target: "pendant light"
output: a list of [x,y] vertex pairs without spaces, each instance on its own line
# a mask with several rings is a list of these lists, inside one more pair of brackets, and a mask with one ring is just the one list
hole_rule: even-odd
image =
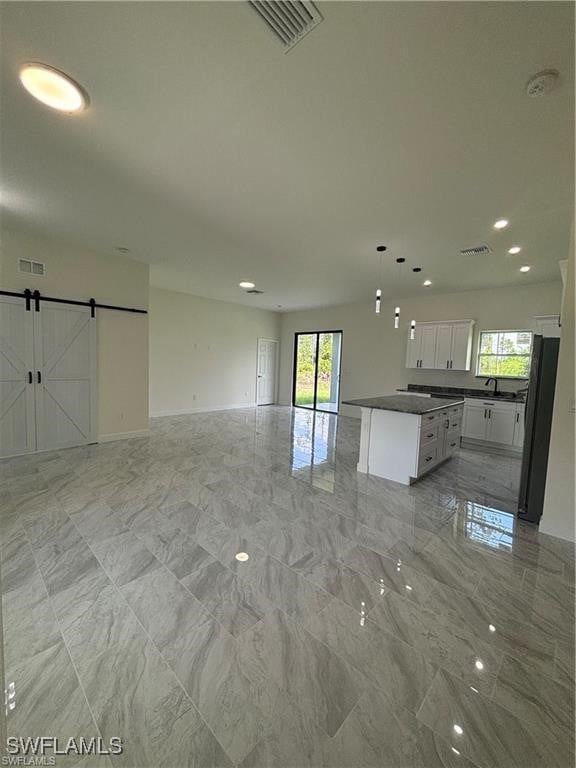
[[[379,254],[379,266],[378,281],[381,282],[382,272],[382,253],[386,251],[386,246],[382,245],[378,245],[376,249]],[[376,292],[375,311],[376,314],[380,314],[381,308],[381,288],[377,288]]]
[[397,329],[399,328],[400,311],[400,307],[395,307],[394,324],[394,328]]
[[410,340],[414,340],[415,338],[415,333],[416,321],[412,320],[410,324]]

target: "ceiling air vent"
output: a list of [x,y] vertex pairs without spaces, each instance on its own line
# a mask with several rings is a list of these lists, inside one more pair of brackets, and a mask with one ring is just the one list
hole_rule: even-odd
[[286,52],[299,42],[306,34],[323,21],[323,16],[312,2],[305,0],[298,1],[292,0],[248,0],[249,3],[283,45]]
[[18,264],[19,271],[22,272],[39,276],[45,275],[45,264],[39,262],[33,261],[26,259],[19,259]]
[[491,248],[485,244],[480,244],[480,245],[468,248],[463,249],[460,251],[460,255],[465,256],[490,255],[492,252]]
[[250,289],[246,291],[246,293],[255,295],[259,295],[265,293],[261,290],[259,290],[255,288],[254,289]]

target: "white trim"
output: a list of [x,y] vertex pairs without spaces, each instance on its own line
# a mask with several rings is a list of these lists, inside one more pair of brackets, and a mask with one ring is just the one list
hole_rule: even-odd
[[110,433],[98,436],[97,441],[99,443],[104,443],[124,439],[145,437],[149,435],[150,431],[149,429],[142,429],[129,432]]
[[218,411],[252,408],[256,408],[256,402],[249,402],[236,404],[195,408],[191,408],[179,410],[162,411],[151,413],[149,418],[156,418],[170,416],[186,415],[191,414],[206,413]]

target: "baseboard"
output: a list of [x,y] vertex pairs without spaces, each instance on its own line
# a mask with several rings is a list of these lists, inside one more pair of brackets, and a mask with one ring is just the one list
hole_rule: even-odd
[[461,443],[461,447],[472,450],[477,450],[498,455],[511,456],[509,457],[521,458],[523,453],[523,449],[515,446],[508,446],[491,442],[462,437]]
[[111,433],[98,436],[97,442],[100,443],[110,442],[123,439],[137,438],[144,437],[148,436],[150,432],[149,429],[142,429],[128,432],[116,433]]
[[230,410],[253,408],[257,406],[256,402],[247,402],[249,403],[234,404],[218,406],[209,406],[189,409],[162,411],[154,412],[150,414],[150,418],[157,418],[161,417],[185,415]]

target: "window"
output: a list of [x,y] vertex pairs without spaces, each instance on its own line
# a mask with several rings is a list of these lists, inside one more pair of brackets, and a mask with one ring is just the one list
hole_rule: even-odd
[[518,331],[482,331],[480,337],[476,376],[493,376],[501,378],[517,378],[526,379],[529,375],[532,346],[532,331],[522,330]]

